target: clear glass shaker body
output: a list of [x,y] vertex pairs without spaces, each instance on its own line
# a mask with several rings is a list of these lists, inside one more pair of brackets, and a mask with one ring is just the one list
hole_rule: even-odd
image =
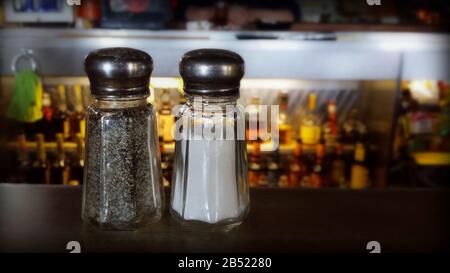
[[[210,97],[188,96],[186,104],[181,106],[178,113],[176,125],[176,137],[174,167],[172,182],[171,215],[185,226],[193,227],[226,229],[237,225],[242,222],[249,210],[249,191],[247,179],[247,160],[245,136],[245,114],[242,106],[236,104],[236,97]],[[204,110],[209,107],[214,111]]]
[[84,221],[105,229],[131,230],[159,220],[163,210],[163,192],[159,148],[156,127],[156,119],[153,107],[143,99],[117,100],[95,100],[87,110],[86,161],[84,179],[82,217]]

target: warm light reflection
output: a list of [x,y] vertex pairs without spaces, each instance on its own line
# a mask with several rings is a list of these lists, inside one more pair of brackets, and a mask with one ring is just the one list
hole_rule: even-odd
[[172,88],[177,89],[181,91],[183,87],[183,83],[181,78],[179,77],[152,77],[151,80],[151,87],[156,88]]
[[130,72],[137,71],[138,69],[138,65],[135,63],[128,63],[128,69]]
[[413,80],[409,82],[408,86],[414,98],[418,100],[421,103],[437,103],[437,102],[439,98],[439,91],[437,81],[431,80]]

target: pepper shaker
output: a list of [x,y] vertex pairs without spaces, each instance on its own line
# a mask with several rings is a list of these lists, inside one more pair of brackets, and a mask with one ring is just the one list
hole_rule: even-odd
[[144,52],[129,48],[106,48],[90,53],[85,60],[85,69],[89,79],[93,103],[87,108],[86,156],[83,191],[82,210],[82,220],[103,229],[132,230],[159,220],[163,210],[163,194],[159,147],[158,143],[155,112],[152,106],[147,103],[147,98],[150,94],[149,87],[150,76],[153,68],[152,58]]
[[245,132],[245,113],[242,106],[238,104],[240,81],[244,74],[244,61],[239,55],[233,52],[219,49],[199,49],[187,53],[182,57],[179,68],[184,84],[184,94],[186,98],[186,104],[182,105],[177,112],[174,172],[172,182],[171,215],[183,225],[192,228],[228,230],[238,225],[242,222],[249,210],[249,192],[247,180],[247,166]]

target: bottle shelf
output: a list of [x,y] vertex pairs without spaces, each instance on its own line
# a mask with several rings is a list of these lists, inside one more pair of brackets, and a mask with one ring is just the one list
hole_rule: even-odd
[[[279,154],[291,154],[294,150],[297,143],[293,142],[289,144],[279,144]],[[266,143],[261,143],[261,154],[270,154],[276,150],[272,142]],[[163,154],[173,154],[174,152],[175,143],[164,143],[163,146]],[[303,144],[302,147],[303,152],[309,154],[314,154],[316,151],[316,145],[311,145]],[[342,145],[344,153],[350,153],[354,151],[356,145],[350,144]],[[333,152],[334,146],[330,145],[326,145],[326,152],[329,153]],[[249,143],[247,145],[247,152],[250,153],[253,151],[253,144]]]
[[[64,142],[63,147],[66,150],[76,150],[77,146],[75,142]],[[56,150],[57,146],[56,142],[45,142],[44,146],[46,150]],[[37,142],[26,142],[26,149],[29,150],[35,150],[37,147]],[[16,142],[10,142],[5,146],[10,149],[17,149],[18,147],[18,143]]]
[[418,165],[431,166],[450,166],[450,153],[438,152],[418,152],[416,153],[411,153],[412,156],[415,160]]
[[[293,142],[289,144],[280,144],[279,147],[279,153],[282,154],[290,154],[294,151],[296,144],[297,143]],[[275,148],[272,143],[264,143],[262,144],[261,145],[261,153],[270,153],[275,151]],[[302,144],[302,152],[309,154],[315,154],[316,152],[316,145],[314,145]],[[350,152],[354,151],[355,145],[351,144],[353,145],[343,145],[343,152]],[[325,148],[327,153],[333,151],[334,147],[334,146],[330,145],[326,145]],[[251,143],[247,144],[247,149],[249,153],[253,151],[253,146]]]
[[[294,151],[295,147],[295,141],[290,144],[280,144],[279,149],[279,154],[290,154]],[[269,143],[261,143],[261,153],[268,154],[274,152],[275,150],[272,143],[268,142]],[[162,154],[174,154],[175,143],[164,143]],[[316,153],[316,145],[311,145],[303,144],[302,149],[304,153]],[[76,150],[77,146],[75,142],[68,141],[63,143],[63,148],[66,150]],[[56,150],[56,142],[45,142],[45,150]],[[37,148],[37,142],[26,142],[26,149],[31,151]],[[347,144],[349,145],[343,145],[343,152],[353,152],[355,145]],[[7,148],[12,149],[18,149],[18,142],[7,142]],[[253,151],[253,146],[250,142],[247,145],[247,150],[249,153]],[[327,152],[332,152],[334,147],[329,145],[325,147]]]

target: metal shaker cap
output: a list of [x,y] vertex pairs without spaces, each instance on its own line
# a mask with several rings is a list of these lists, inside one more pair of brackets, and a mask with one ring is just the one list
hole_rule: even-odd
[[185,94],[212,96],[238,96],[239,92],[240,82],[244,74],[244,61],[240,55],[230,51],[218,49],[198,49],[186,53],[182,58],[179,66],[180,74],[183,79]]
[[97,97],[111,98],[144,97],[150,95],[149,86],[150,76],[153,69],[153,61],[149,54],[142,51],[130,48],[105,48],[90,53],[85,59],[84,66],[90,82],[91,92],[92,96]]

